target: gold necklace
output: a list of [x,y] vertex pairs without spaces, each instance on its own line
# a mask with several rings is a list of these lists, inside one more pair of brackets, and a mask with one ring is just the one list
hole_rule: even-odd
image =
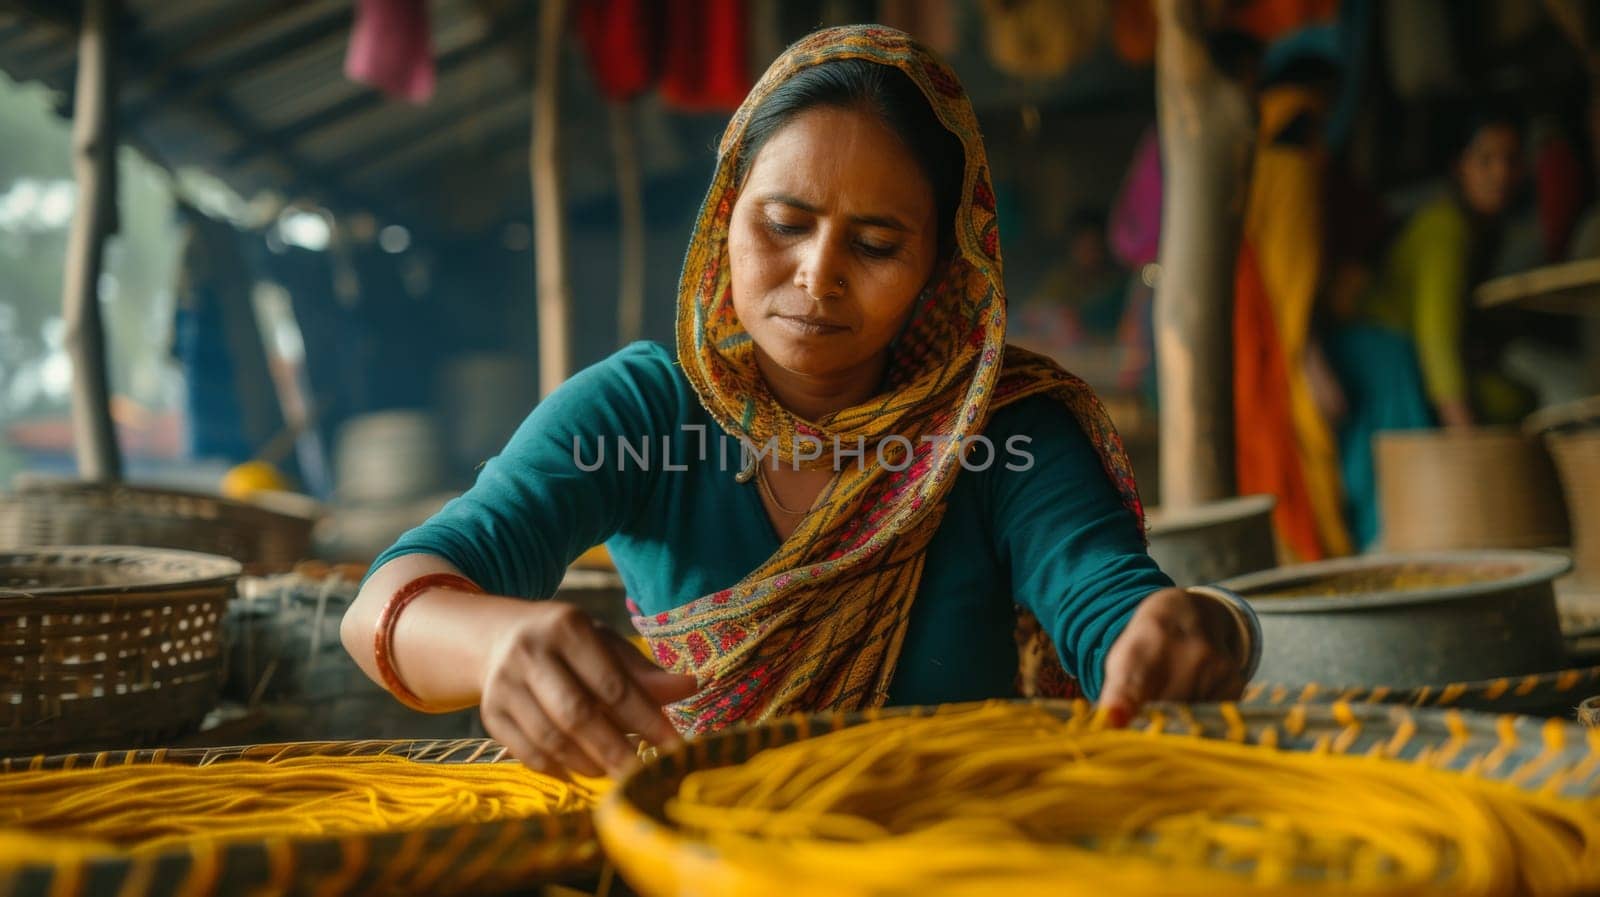
[[802,516],[808,513],[810,509],[804,510],[794,510],[784,505],[777,497],[767,480],[768,479],[758,463],[756,473],[758,485],[762,492],[778,510],[791,516]]

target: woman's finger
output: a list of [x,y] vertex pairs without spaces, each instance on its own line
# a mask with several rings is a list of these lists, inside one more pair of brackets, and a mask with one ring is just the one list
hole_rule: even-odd
[[613,711],[613,718],[626,729],[642,736],[652,744],[664,748],[674,747],[681,743],[681,737],[662,709],[663,704],[685,699],[693,695],[698,689],[696,677],[672,673],[658,667],[621,636],[609,630],[601,630],[602,639],[609,649],[611,655],[630,683],[628,694]]
[[532,731],[524,727],[509,708],[501,707],[493,710],[486,709],[482,711],[481,718],[487,733],[496,741],[505,746],[512,756],[534,771],[553,776],[561,776],[567,771],[566,767],[536,747]]
[[545,717],[553,724],[538,743],[541,748],[556,754],[556,740],[558,736],[569,740],[597,766],[614,775],[624,774],[637,764],[636,751],[611,718],[601,697],[595,694],[567,664],[563,657],[547,653],[539,656],[528,672],[529,684]]
[[1134,716],[1145,703],[1159,695],[1165,689],[1169,673],[1160,648],[1162,639],[1142,633],[1143,625],[1136,629],[1133,622],[1114,645],[1105,662],[1105,678],[1099,702],[1113,725],[1121,726]]

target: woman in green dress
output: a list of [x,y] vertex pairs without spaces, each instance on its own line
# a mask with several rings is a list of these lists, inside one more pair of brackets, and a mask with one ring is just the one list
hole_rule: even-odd
[[[539,404],[471,489],[379,557],[342,625],[344,643],[360,665],[409,705],[436,711],[478,704],[487,731],[537,769],[616,773],[632,764],[627,731],[670,746],[681,737],[788,713],[1016,695],[1082,692],[1124,719],[1149,699],[1223,699],[1240,693],[1258,646],[1247,607],[1176,588],[1144,552],[1142,508],[1118,437],[1090,390],[1049,361],[1005,346],[1005,297],[990,175],[973,111],[956,77],[924,48],[896,30],[858,25],[809,35],[775,62],[729,123],[679,282],[676,349],[640,342],[583,371]],[[572,559],[599,542],[608,546],[655,664],[619,635],[551,596]]]

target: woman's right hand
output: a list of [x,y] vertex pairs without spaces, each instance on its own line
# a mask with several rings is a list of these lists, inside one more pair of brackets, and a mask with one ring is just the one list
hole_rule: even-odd
[[693,695],[697,688],[695,677],[671,673],[656,666],[632,644],[573,605],[555,601],[530,602],[525,613],[493,643],[482,676],[480,712],[486,731],[529,767],[548,774],[622,775],[637,765],[636,751],[624,733],[636,733],[658,747],[673,747],[682,741],[661,707]]

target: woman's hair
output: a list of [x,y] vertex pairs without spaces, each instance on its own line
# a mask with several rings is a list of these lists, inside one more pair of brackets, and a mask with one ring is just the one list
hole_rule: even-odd
[[1520,140],[1524,135],[1524,122],[1521,113],[1504,99],[1476,100],[1458,112],[1448,126],[1449,144],[1448,149],[1451,162],[1459,161],[1472,142],[1484,131],[1495,128],[1503,128],[1512,131]]
[[959,139],[940,123],[923,93],[907,75],[896,68],[864,60],[845,59],[826,62],[804,69],[774,89],[753,112],[746,127],[743,145],[735,163],[735,181],[742,185],[751,164],[767,141],[802,112],[818,107],[866,110],[874,114],[898,137],[917,160],[933,189],[938,219],[941,250],[949,246],[963,182],[965,155]]

